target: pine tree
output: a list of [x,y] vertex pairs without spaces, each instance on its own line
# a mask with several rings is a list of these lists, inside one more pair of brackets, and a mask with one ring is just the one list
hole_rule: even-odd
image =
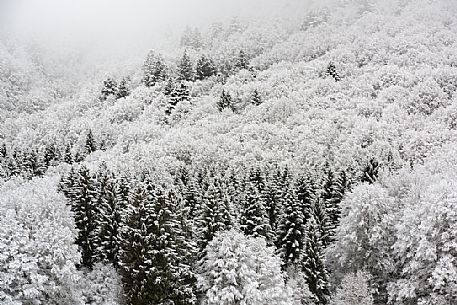
[[238,56],[235,61],[234,65],[238,70],[249,69],[249,61],[247,57],[247,56],[243,50],[240,50]]
[[334,227],[326,211],[325,204],[322,198],[318,198],[313,204],[312,215],[319,231],[319,235],[321,239],[321,243],[324,248],[327,247],[334,238],[335,232]]
[[205,248],[208,242],[212,240],[216,232],[230,229],[233,224],[231,214],[230,207],[222,195],[219,189],[212,179],[207,190],[204,194],[201,212],[198,221],[199,249]]
[[91,129],[89,129],[86,135],[86,139],[84,149],[85,155],[88,155],[93,152],[97,150],[97,148],[95,140]]
[[54,161],[58,159],[57,156],[58,156],[56,146],[52,143],[45,146],[44,157],[43,156],[44,165],[47,167],[49,167],[53,162]]
[[128,82],[126,78],[123,78],[119,84],[118,89],[116,95],[116,97],[117,99],[124,98],[130,95],[130,89],[128,86]]
[[73,162],[73,158],[71,150],[71,146],[72,145],[68,144],[65,146],[64,159],[63,161],[68,164],[72,164]]
[[233,103],[233,102],[232,98],[230,94],[224,90],[223,90],[219,99],[217,102],[217,107],[219,111],[221,111],[226,108],[231,108]]
[[157,56],[152,50],[148,55],[143,65],[143,83],[148,87],[154,86],[157,82],[164,81],[167,75],[167,68],[163,61],[162,57],[158,55]]
[[309,289],[315,296],[317,304],[327,304],[329,292],[328,273],[325,266],[324,255],[324,249],[321,242],[321,238],[318,226],[313,217],[311,218],[307,226],[306,243],[303,255],[303,271],[305,274]]
[[256,106],[260,106],[258,105],[262,104],[262,98],[258,90],[256,89],[255,89],[252,94],[251,99],[251,103]]
[[0,157],[2,158],[6,158],[7,156],[7,148],[5,143],[3,143],[1,147],[0,145]]
[[331,77],[337,82],[341,80],[341,78],[338,73],[335,64],[332,62],[330,62],[327,67],[326,71],[326,75]]
[[110,96],[115,96],[118,94],[118,90],[119,90],[117,82],[113,79],[112,78],[108,78],[108,79],[104,81],[103,87],[101,91],[103,101],[104,100],[105,100]]
[[199,80],[203,80],[217,74],[217,69],[215,64],[213,60],[210,58],[204,55],[203,55],[197,60],[196,67],[196,79]]
[[98,210],[96,205],[97,203],[97,197],[96,182],[86,167],[82,166],[78,172],[78,178],[73,193],[72,207],[71,208],[74,214],[76,227],[78,231],[78,235],[76,239],[76,244],[79,246],[82,258],[81,259],[81,265],[85,267],[91,268],[94,262],[95,252],[96,229]]
[[271,232],[271,228],[269,222],[268,216],[265,208],[265,204],[262,197],[260,192],[257,188],[254,183],[248,183],[248,184],[244,200],[243,199],[242,204],[240,222],[240,228],[243,233],[247,235],[252,235],[253,237],[257,237],[261,236],[265,238],[270,242],[273,242]]
[[298,262],[303,247],[303,243],[305,235],[305,229],[304,218],[301,207],[294,190],[290,185],[285,191],[283,196],[283,210],[279,227],[278,238],[276,243],[283,262],[284,269]]
[[277,180],[273,177],[269,177],[266,181],[264,189],[262,193],[262,197],[265,203],[265,207],[267,215],[268,215],[269,225],[272,230],[272,239],[277,240],[276,232],[279,232],[278,228],[280,220],[280,217],[282,209],[282,191],[277,184]]
[[297,192],[297,198],[301,206],[302,212],[304,216],[304,222],[306,223],[311,217],[313,213],[313,203],[315,199],[316,194],[314,193],[316,192],[314,184],[309,174],[303,174],[296,181],[295,185]]
[[379,164],[375,158],[371,158],[365,167],[362,171],[361,183],[362,182],[363,183],[367,182],[367,183],[371,184],[375,183],[378,178],[379,174]]
[[106,169],[106,166],[102,166],[97,176],[98,193],[97,204],[98,209],[97,226],[96,248],[95,250],[98,260],[111,263],[116,267],[118,266],[119,258],[119,243],[121,222],[125,207],[123,202],[118,202],[118,190],[115,176]]
[[178,80],[185,81],[193,81],[194,79],[194,72],[192,63],[190,58],[187,53],[187,51],[185,51],[178,65]]

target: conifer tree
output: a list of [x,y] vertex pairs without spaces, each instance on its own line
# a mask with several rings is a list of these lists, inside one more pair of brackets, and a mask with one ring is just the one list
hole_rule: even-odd
[[269,177],[266,181],[265,187],[262,193],[262,197],[265,203],[265,207],[267,215],[268,215],[269,225],[272,231],[272,238],[277,241],[277,236],[275,236],[278,230],[282,208],[282,191],[277,184],[277,180],[273,177]]
[[255,89],[252,94],[251,99],[251,103],[256,106],[260,106],[258,105],[262,104],[262,98],[258,90],[256,89]]
[[101,91],[103,101],[104,100],[105,100],[110,96],[115,96],[118,94],[118,90],[119,90],[117,82],[113,79],[112,78],[108,78],[108,79],[104,81],[103,87]]
[[252,182],[249,182],[247,188],[244,200],[242,200],[241,214],[240,221],[240,228],[243,233],[247,235],[252,235],[253,237],[257,237],[261,236],[265,238],[268,242],[273,242],[271,233],[271,229],[266,211],[264,202],[260,192]]
[[306,276],[306,279],[310,292],[315,295],[315,300],[317,304],[327,304],[329,292],[328,273],[325,266],[324,255],[324,249],[321,242],[321,238],[318,226],[313,217],[311,218],[307,226],[306,243],[303,255],[303,271]]
[[72,164],[73,162],[73,158],[71,150],[71,145],[69,144],[68,143],[65,147],[64,156],[63,161],[68,164]]
[[124,98],[130,95],[130,88],[128,87],[128,83],[126,78],[123,78],[119,84],[118,89],[116,95],[116,97],[117,99]]
[[204,55],[203,55],[197,60],[196,67],[196,79],[199,80],[203,80],[217,74],[217,69],[215,64],[213,60],[210,58]]
[[72,204],[72,210],[74,214],[75,224],[78,231],[78,235],[76,239],[76,244],[79,246],[82,258],[81,259],[81,265],[85,267],[91,268],[94,262],[95,252],[96,229],[98,210],[96,205],[97,203],[97,196],[96,181],[85,166],[81,166],[78,172],[78,178],[74,188]]
[[249,69],[249,61],[247,57],[247,56],[243,50],[240,50],[238,56],[235,61],[234,65],[237,69],[241,70],[245,69]]
[[373,184],[378,179],[379,171],[379,164],[375,158],[371,158],[365,167],[362,171],[362,175],[361,180],[362,183],[366,183]]
[[279,227],[279,231],[277,235],[277,247],[282,258],[285,269],[298,262],[303,246],[305,234],[305,229],[304,218],[301,207],[294,190],[290,185],[285,191],[283,196],[283,210]]
[[157,55],[152,51],[148,54],[143,66],[143,83],[148,87],[154,86],[157,82],[164,81],[167,75],[167,68],[163,61],[162,56]]
[[212,240],[216,232],[230,229],[233,225],[231,214],[230,207],[222,195],[219,189],[215,184],[213,179],[212,179],[208,188],[204,194],[201,213],[198,220],[199,248],[201,249],[205,248],[208,242]]
[[88,155],[93,152],[97,150],[97,148],[95,140],[91,129],[89,129],[86,135],[86,139],[84,149],[86,155]]
[[313,203],[315,199],[315,192],[316,192],[314,184],[309,174],[303,174],[297,179],[296,184],[297,194],[297,198],[300,203],[304,218],[305,224],[309,220],[313,213]]
[[178,65],[178,80],[185,81],[193,81],[194,79],[194,72],[192,63],[190,58],[187,53],[187,51],[185,51]]
[[3,143],[1,147],[0,145],[0,157],[5,158],[7,157],[7,148],[5,143]]
[[322,198],[319,198],[313,202],[312,215],[319,231],[319,235],[321,239],[321,243],[324,248],[327,247],[334,238],[335,232],[334,227],[326,211],[325,204]]
[[335,64],[332,62],[330,62],[327,67],[326,71],[326,75],[331,77],[337,82],[341,80],[341,78],[338,73]]
[[232,98],[230,94],[224,90],[223,90],[219,99],[217,102],[217,107],[219,111],[221,111],[226,108],[231,108],[233,103],[233,102]]

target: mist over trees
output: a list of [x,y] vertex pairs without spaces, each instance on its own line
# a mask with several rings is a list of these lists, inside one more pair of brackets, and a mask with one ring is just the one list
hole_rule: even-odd
[[[0,35],[0,304],[208,305],[212,304],[297,305],[442,305],[455,304],[457,292],[456,244],[457,98],[456,8],[452,1],[334,1],[285,1],[278,4],[246,2],[246,11],[258,6],[258,15],[224,18],[222,22],[191,22],[183,17],[158,45],[145,38],[139,45],[127,46],[127,42],[138,38],[126,27],[127,14],[138,14],[137,25],[142,25],[144,34],[152,24],[166,25],[169,6],[163,6],[156,21],[142,24],[141,3],[108,7],[106,12],[123,8],[126,18],[114,28],[116,41],[93,53],[97,43],[84,49],[42,46],[36,41],[20,42],[20,37]],[[115,56],[119,43],[135,51],[121,60]],[[168,22],[197,8],[185,3]],[[209,3],[199,14],[219,14]],[[227,15],[240,3],[221,4]],[[99,43],[113,36],[100,37]]]

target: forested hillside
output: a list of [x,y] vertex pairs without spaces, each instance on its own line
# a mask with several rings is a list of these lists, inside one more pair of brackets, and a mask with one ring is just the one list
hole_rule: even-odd
[[359,305],[457,305],[457,6],[451,0],[332,1],[306,6],[292,1],[276,18],[235,18],[203,28],[189,26],[178,36],[170,36],[160,47],[145,52],[140,60],[126,60],[116,65],[98,65],[80,50],[62,50],[56,55],[32,43],[26,44],[6,37],[0,43],[0,304],[239,305],[304,304]]

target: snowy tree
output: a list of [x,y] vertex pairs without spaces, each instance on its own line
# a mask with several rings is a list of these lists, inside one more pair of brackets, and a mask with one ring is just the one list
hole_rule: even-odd
[[291,304],[290,293],[286,287],[281,269],[280,259],[274,255],[274,248],[267,246],[263,238],[247,237],[238,231],[232,230],[224,232],[219,232],[206,248],[206,254],[199,263],[198,286],[202,294],[202,304],[227,305],[236,304],[245,305],[250,304],[255,305],[266,304]]
[[125,78],[123,78],[120,82],[118,87],[118,91],[116,93],[116,97],[117,99],[124,98],[130,95],[131,91],[128,85],[128,80]]
[[246,54],[243,50],[240,50],[234,62],[234,65],[238,70],[249,69],[249,61]]
[[326,72],[325,71],[326,76],[330,76],[331,77],[337,82],[341,80],[341,78],[337,71],[335,64],[332,62],[330,62],[327,67]]
[[0,304],[61,304],[65,305],[80,304],[77,286],[80,277],[74,265],[80,262],[80,255],[74,241],[76,235],[69,207],[67,207],[63,195],[56,193],[57,179],[53,178],[46,178],[42,179],[34,179],[29,182],[17,180],[4,185],[0,186],[0,247]]
[[196,79],[199,80],[203,80],[212,76],[216,75],[217,71],[217,70],[216,66],[213,60],[205,55],[203,55],[197,60],[196,67]]
[[315,221],[312,217],[307,225],[306,240],[306,244],[304,248],[302,266],[310,292],[314,294],[316,303],[321,304],[327,304],[329,291],[328,274],[325,264],[324,257],[324,249],[321,240],[319,229]]
[[103,100],[105,100],[110,96],[115,96],[118,94],[119,88],[117,82],[112,78],[108,78],[108,79],[104,81],[103,87],[101,91],[102,96],[101,96]]
[[121,280],[119,275],[115,269],[111,266],[98,263],[94,265],[93,270],[84,272],[81,276],[80,284],[78,288],[82,293],[82,299],[84,304],[99,305],[111,305],[122,304],[123,301]]
[[222,111],[223,109],[230,108],[233,106],[233,100],[230,94],[224,90],[223,90],[220,97],[217,102],[217,107],[219,111]]
[[296,194],[293,188],[290,185],[285,191],[283,196],[283,209],[277,235],[276,245],[283,261],[283,264],[286,268],[298,262],[304,245],[305,229],[304,218],[301,207],[297,199]]
[[85,166],[81,166],[78,172],[78,177],[73,192],[73,199],[71,202],[71,209],[74,215],[76,227],[78,231],[78,235],[76,239],[76,244],[78,245],[81,252],[81,265],[85,267],[91,268],[94,262],[95,256],[95,248],[97,221],[98,214],[96,181],[89,171]]
[[194,72],[193,65],[190,58],[187,53],[187,51],[185,51],[178,65],[178,80],[185,81],[193,81],[194,79]]
[[157,83],[165,80],[167,75],[167,68],[161,56],[155,54],[153,51],[149,52],[145,61],[143,65],[143,83],[148,87],[152,87]]
[[246,235],[251,235],[255,237],[261,236],[267,239],[268,242],[273,242],[272,237],[271,228],[269,222],[268,216],[265,207],[265,203],[259,191],[252,182],[248,182],[248,185],[246,189],[246,194],[241,203],[240,220],[240,228],[242,232]]
[[354,304],[367,305],[373,305],[374,301],[370,291],[369,282],[370,276],[365,272],[359,271],[353,275],[352,273],[345,275],[340,286],[332,297],[332,298],[329,304],[332,305],[350,305]]

